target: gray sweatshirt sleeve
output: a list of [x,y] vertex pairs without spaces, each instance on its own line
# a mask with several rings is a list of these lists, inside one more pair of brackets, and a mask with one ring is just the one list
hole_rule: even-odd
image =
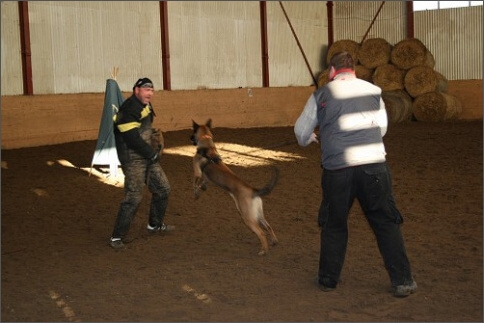
[[312,142],[311,137],[318,123],[317,116],[317,104],[314,95],[311,95],[308,100],[301,114],[295,123],[294,130],[297,141],[300,146],[308,146]]
[[388,123],[387,112],[386,114],[385,104],[382,98],[380,98],[380,108],[377,114],[376,119],[377,122],[380,128],[382,138],[383,137],[384,137],[387,131]]

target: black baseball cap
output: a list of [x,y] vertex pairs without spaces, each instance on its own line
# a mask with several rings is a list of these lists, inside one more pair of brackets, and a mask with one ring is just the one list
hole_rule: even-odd
[[133,87],[133,91],[135,87],[146,88],[154,88],[153,83],[150,79],[145,77],[146,78],[141,78],[137,80]]

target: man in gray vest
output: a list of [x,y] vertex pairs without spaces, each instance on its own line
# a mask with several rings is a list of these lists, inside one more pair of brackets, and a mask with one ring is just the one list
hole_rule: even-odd
[[386,134],[388,122],[384,103],[381,97],[381,89],[373,84],[357,78],[354,69],[354,61],[348,52],[339,52],[332,57],[330,63],[329,83],[315,91],[309,98],[301,114],[295,124],[294,131],[299,145],[306,146],[319,140],[314,131],[318,126],[323,173],[321,178],[322,198],[318,216],[318,223],[321,229],[318,283],[322,291],[333,291],[339,282],[346,252],[348,237],[348,215],[355,198],[358,200],[369,224],[373,231],[393,289],[393,295],[397,297],[405,297],[416,291],[417,285],[413,278],[400,227],[403,219],[396,206],[392,190],[391,176],[386,160],[386,154],[382,137]]

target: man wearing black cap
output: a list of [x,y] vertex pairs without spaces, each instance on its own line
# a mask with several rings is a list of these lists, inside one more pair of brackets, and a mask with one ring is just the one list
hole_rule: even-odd
[[152,195],[147,230],[152,233],[172,231],[175,226],[165,225],[163,221],[167,206],[170,189],[170,184],[159,162],[162,147],[156,149],[151,146],[151,137],[153,133],[152,123],[155,115],[151,102],[154,93],[153,82],[147,78],[141,78],[133,85],[133,94],[120,107],[114,119],[116,146],[118,156],[125,178],[124,185],[125,197],[120,205],[110,241],[110,247],[117,249],[125,248],[124,242],[139,205],[142,199],[144,185],[147,185]]

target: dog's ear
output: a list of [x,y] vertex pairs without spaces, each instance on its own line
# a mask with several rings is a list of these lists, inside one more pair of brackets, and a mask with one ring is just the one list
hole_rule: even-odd
[[195,132],[199,127],[199,126],[193,119],[192,122],[192,127]]
[[207,120],[205,124],[207,127],[211,129],[212,127],[212,119],[211,118]]

